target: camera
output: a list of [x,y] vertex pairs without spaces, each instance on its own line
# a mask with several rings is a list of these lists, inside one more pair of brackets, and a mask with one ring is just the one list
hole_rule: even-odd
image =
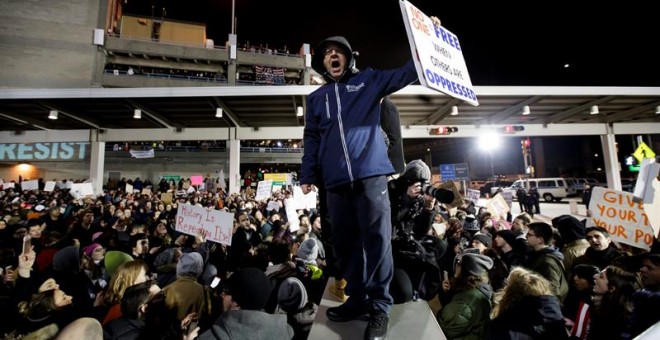
[[429,184],[423,184],[421,191],[425,194],[433,197],[437,199],[441,203],[450,204],[454,199],[454,195],[453,191],[447,189],[441,188],[436,188]]

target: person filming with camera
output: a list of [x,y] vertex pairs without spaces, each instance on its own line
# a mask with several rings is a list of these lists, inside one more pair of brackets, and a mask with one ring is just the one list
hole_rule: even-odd
[[[402,303],[408,301],[414,296],[427,300],[432,299],[441,285],[440,276],[440,259],[446,249],[446,242],[434,236],[430,236],[430,231],[437,211],[435,207],[437,201],[441,203],[451,203],[454,199],[454,193],[450,190],[433,187],[430,183],[431,172],[428,166],[422,161],[418,159],[408,163],[402,175],[388,184],[392,212],[393,238],[393,252],[395,272],[395,279],[390,289],[396,301],[399,296]],[[412,292],[407,292],[401,287],[406,287],[409,278],[412,288]]]

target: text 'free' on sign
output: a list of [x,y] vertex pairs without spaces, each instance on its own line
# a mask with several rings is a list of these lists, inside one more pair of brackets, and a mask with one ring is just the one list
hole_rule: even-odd
[[400,4],[407,33],[413,57],[421,85],[465,101],[478,107],[478,101],[471,82],[459,41],[457,36],[441,26],[435,26],[430,18],[410,3],[402,0]]

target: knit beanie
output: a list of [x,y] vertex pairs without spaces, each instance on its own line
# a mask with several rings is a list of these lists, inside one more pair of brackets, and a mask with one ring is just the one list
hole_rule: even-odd
[[102,245],[98,243],[93,243],[83,248],[83,252],[86,256],[91,258],[92,255],[95,249],[99,248],[97,247],[102,247]]
[[478,232],[472,238],[473,241],[476,240],[480,242],[486,246],[487,247],[491,247],[492,245],[492,235],[488,233],[484,233]]
[[262,310],[265,306],[268,300],[272,290],[270,281],[262,270],[256,268],[248,267],[236,271],[227,281],[227,287],[232,298],[243,310]]
[[557,217],[552,220],[553,224],[559,232],[565,244],[568,244],[577,240],[586,238],[585,233],[585,227],[580,220],[570,215],[562,215]]
[[496,232],[496,236],[498,236],[505,240],[512,248],[515,246],[516,242],[516,238],[517,238],[514,232],[510,230],[501,230]]
[[197,278],[203,273],[204,267],[204,262],[202,257],[200,253],[196,252],[190,252],[182,255],[177,264],[176,268],[176,272],[177,276],[192,276]]
[[69,246],[60,250],[54,254],[53,261],[53,269],[62,272],[75,273],[79,272],[80,268],[80,249],[76,246]]
[[318,256],[318,245],[315,239],[311,238],[307,238],[301,243],[296,255],[298,259],[299,259],[306,263],[310,263],[315,264]]
[[278,306],[284,311],[288,313],[292,313],[296,312],[304,307],[308,300],[308,296],[305,288],[302,282],[298,278],[292,277],[287,277],[281,284],[278,291]]
[[104,264],[106,269],[106,272],[109,277],[112,277],[117,268],[123,263],[133,261],[133,258],[129,254],[119,251],[108,251],[105,256],[104,260]]
[[160,267],[166,265],[168,265],[174,262],[175,252],[175,248],[168,248],[157,255],[154,260],[153,263],[155,267]]
[[406,180],[409,185],[413,183],[418,182],[426,183],[430,182],[431,176],[431,171],[427,164],[425,164],[421,159],[416,159],[406,164],[404,171],[401,176]]
[[481,276],[493,267],[493,260],[489,257],[485,255],[469,253],[466,253],[462,255],[460,264],[461,268],[462,275],[467,274],[477,276]]

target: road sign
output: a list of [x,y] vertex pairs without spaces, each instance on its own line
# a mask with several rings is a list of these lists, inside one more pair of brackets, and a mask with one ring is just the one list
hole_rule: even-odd
[[454,164],[440,164],[440,173],[443,181],[454,180],[469,180],[469,169],[467,163],[458,163]]
[[643,142],[640,142],[639,145],[635,151],[634,151],[633,155],[637,160],[639,165],[640,164],[641,164],[644,158],[655,158],[656,154],[655,153],[648,145]]

